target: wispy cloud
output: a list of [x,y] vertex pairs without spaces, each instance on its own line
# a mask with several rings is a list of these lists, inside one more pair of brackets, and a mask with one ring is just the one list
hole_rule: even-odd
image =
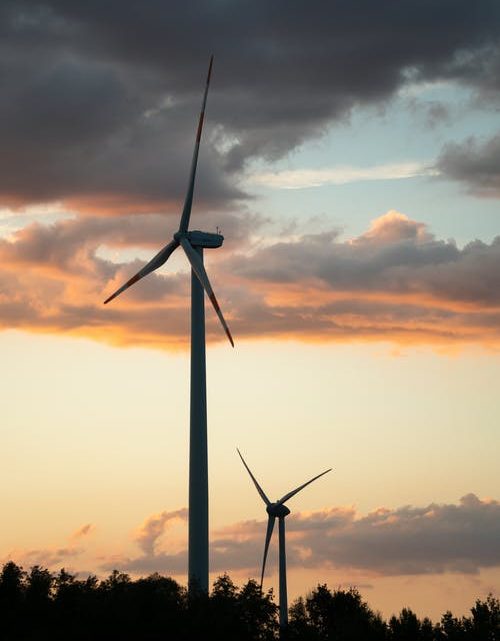
[[257,173],[249,177],[248,183],[278,189],[299,189],[320,187],[325,185],[334,184],[338,185],[362,181],[395,180],[419,176],[434,175],[438,172],[428,164],[416,162],[407,162],[403,163],[378,165],[369,167],[340,166],[328,168],[287,170],[276,172],[267,172]]
[[172,522],[177,520],[183,522],[187,521],[188,511],[186,507],[172,512],[165,511],[148,517],[138,530],[135,540],[145,555],[155,555],[158,541]]
[[0,559],[0,565],[12,559],[15,562],[26,568],[38,565],[45,567],[51,570],[57,570],[70,564],[74,567],[85,555],[87,551],[81,539],[88,539],[95,529],[93,524],[87,523],[77,529],[67,537],[67,542],[62,544],[31,548],[14,548],[7,555]]
[[31,567],[35,565],[46,567],[52,570],[56,570],[62,567],[67,567],[68,563],[74,564],[76,559],[84,552],[83,548],[72,546],[65,546],[59,547],[56,546],[52,547],[48,547],[28,549],[14,549],[2,559],[2,563],[12,560],[20,565],[24,567]]
[[88,523],[79,528],[73,533],[71,538],[74,539],[80,539],[88,536],[94,531],[95,527],[92,523]]

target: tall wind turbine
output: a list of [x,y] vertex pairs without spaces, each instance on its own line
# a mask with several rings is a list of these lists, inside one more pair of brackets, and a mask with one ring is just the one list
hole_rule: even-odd
[[308,485],[325,474],[331,471],[332,467],[323,472],[286,494],[276,502],[271,502],[259,484],[246,463],[239,449],[237,449],[239,455],[255,486],[259,494],[266,505],[266,510],[268,514],[268,519],[261,576],[261,590],[262,587],[268,550],[276,518],[278,518],[279,530],[279,618],[280,628],[286,628],[288,621],[287,587],[286,570],[285,533],[285,517],[290,514],[290,510],[284,503]]
[[108,303],[132,285],[164,264],[177,247],[181,246],[191,266],[191,363],[189,495],[188,575],[190,591],[201,590],[208,593],[208,561],[209,557],[208,520],[208,462],[207,439],[206,373],[204,290],[208,296],[231,344],[234,348],[233,339],[222,313],[205,270],[203,260],[203,248],[219,248],[225,238],[220,234],[188,230],[192,204],[199,149],[213,61],[213,54],[210,61],[199,120],[187,191],[178,231],[173,235],[173,239],[167,244],[136,274],[103,302]]

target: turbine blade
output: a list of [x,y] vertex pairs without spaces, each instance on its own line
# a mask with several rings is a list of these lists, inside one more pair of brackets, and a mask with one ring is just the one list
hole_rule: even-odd
[[274,526],[276,516],[269,515],[267,528],[266,535],[264,552],[262,569],[260,586],[262,591],[263,580],[268,552],[270,542]]
[[283,504],[301,490],[314,481],[333,469],[331,468],[327,470],[316,476],[285,495],[276,503]]
[[126,289],[144,277],[164,264],[179,244],[177,241],[173,240],[163,248],[140,270],[122,286],[104,301],[105,305],[120,294]]
[[268,498],[262,488],[259,484],[246,463],[239,449],[236,449],[241,459],[251,478],[259,494],[267,506],[271,504],[270,500]]
[[193,155],[186,197],[181,217],[179,229],[180,232],[186,232],[188,229],[192,205],[196,172],[197,167],[198,155],[204,118],[206,104],[212,68],[213,62],[213,55],[211,55],[207,77],[199,119],[197,132]]
[[203,287],[209,298],[232,346],[234,347],[234,342],[231,334],[220,308],[212,288],[203,264],[203,262],[199,254],[185,237],[181,237],[180,242],[192,267],[192,268]]

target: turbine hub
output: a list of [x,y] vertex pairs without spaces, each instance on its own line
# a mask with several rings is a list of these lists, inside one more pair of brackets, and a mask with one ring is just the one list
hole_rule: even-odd
[[286,517],[290,512],[289,508],[283,504],[276,503],[272,503],[266,507],[266,511],[267,511],[269,515],[276,517]]

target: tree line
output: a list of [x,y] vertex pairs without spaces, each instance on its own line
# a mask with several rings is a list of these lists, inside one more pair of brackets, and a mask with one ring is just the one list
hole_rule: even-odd
[[[94,575],[81,580],[63,569],[55,573],[37,565],[26,571],[12,561],[3,565],[0,577],[0,641],[74,641],[127,640],[148,641],[188,641],[206,638],[236,641],[264,641],[277,639],[280,635],[272,589],[264,594],[253,579],[238,588],[226,573],[215,581],[210,594],[188,595],[187,590],[173,579],[156,574],[134,580],[129,575],[115,571],[101,581]],[[355,588],[330,590],[326,585],[319,585],[311,593],[296,600],[291,606],[289,627],[280,638],[307,641],[500,641],[500,601],[491,594],[484,600],[476,600],[468,616],[457,618],[447,611],[436,624],[427,618],[419,619],[409,607],[387,621],[378,613],[373,611]]]

